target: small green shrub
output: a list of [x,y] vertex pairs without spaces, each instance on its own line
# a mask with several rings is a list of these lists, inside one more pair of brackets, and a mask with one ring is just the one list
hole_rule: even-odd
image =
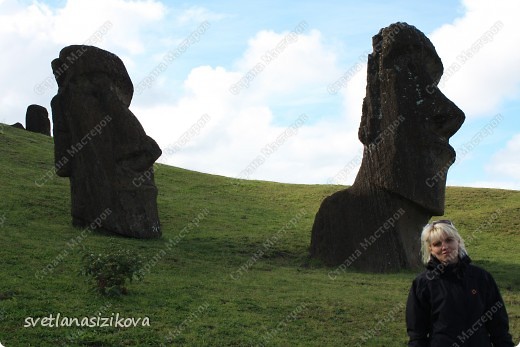
[[93,289],[104,295],[111,296],[118,296],[127,294],[127,290],[125,286],[126,281],[141,280],[143,275],[139,271],[143,264],[143,260],[142,256],[125,249],[119,249],[104,253],[100,253],[88,252],[84,254],[82,258],[83,264],[82,274],[90,278],[93,282]]

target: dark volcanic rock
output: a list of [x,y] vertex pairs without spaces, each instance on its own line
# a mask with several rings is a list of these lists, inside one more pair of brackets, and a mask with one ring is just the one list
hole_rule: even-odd
[[148,136],[135,116],[128,108],[133,94],[133,85],[123,63],[116,55],[92,46],[69,46],[62,49],[58,59],[52,60],[52,68],[60,89],[51,102],[53,117],[55,148],[55,162],[58,176],[70,177],[73,225],[83,227],[95,222],[102,228],[114,233],[137,238],[155,238],[161,236],[160,226],[157,208],[157,189],[154,182],[153,164],[162,153],[156,142]]
[[380,31],[373,39],[373,53],[368,56],[366,96],[363,103],[361,123],[358,136],[364,146],[363,161],[353,186],[327,197],[322,203],[313,225],[310,251],[312,256],[332,265],[344,264],[358,269],[379,272],[420,267],[420,231],[432,215],[442,215],[444,211],[446,176],[448,169],[455,159],[455,151],[447,141],[459,129],[465,118],[464,113],[436,87],[444,68],[430,40],[416,28],[405,23],[396,23]]
[[26,130],[33,132],[40,133],[45,135],[50,136],[50,121],[49,121],[47,109],[42,106],[33,104],[28,106],[26,113]]
[[25,130],[24,126],[20,123],[18,122],[16,123],[11,125],[12,127]]

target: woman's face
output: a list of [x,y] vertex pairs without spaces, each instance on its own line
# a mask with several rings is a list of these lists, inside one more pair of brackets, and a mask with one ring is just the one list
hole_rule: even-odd
[[439,239],[432,240],[430,247],[430,253],[434,256],[440,261],[444,263],[455,263],[458,261],[458,257],[459,241],[453,237],[443,233]]

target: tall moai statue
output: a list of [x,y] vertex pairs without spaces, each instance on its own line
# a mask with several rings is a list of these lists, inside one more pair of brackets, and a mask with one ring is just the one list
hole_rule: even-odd
[[57,95],[51,101],[55,147],[55,163],[58,176],[70,177],[71,195],[71,211],[73,225],[80,227],[93,226],[121,235],[139,238],[156,238],[161,236],[160,224],[157,207],[157,189],[154,182],[153,165],[162,153],[156,142],[147,135],[136,117],[129,109],[134,89],[124,64],[117,56],[107,51],[91,46],[72,45],[62,49],[58,58],[52,61],[52,69],[59,87]]
[[433,215],[444,215],[446,177],[448,169],[455,160],[455,151],[449,144],[449,139],[461,126],[465,118],[464,113],[436,87],[443,73],[443,65],[432,43],[421,31],[405,23],[396,23],[382,29],[373,38],[373,51],[368,57],[366,95],[363,102],[361,122],[358,135],[364,146],[362,163],[353,185],[326,198],[317,213],[312,230],[310,254],[330,265],[342,265],[365,271],[378,272],[395,271],[420,267],[420,231]]
[[50,122],[48,117],[48,113],[46,108],[40,105],[32,104],[27,107],[26,116],[26,130],[37,133],[40,133],[45,135],[50,136]]

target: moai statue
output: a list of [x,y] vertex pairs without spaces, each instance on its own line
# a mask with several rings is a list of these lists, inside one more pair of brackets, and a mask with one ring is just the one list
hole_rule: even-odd
[[48,117],[48,113],[46,108],[40,105],[32,104],[27,107],[26,116],[26,130],[37,133],[40,133],[45,135],[50,136],[50,121]]
[[52,99],[53,129],[55,144],[55,162],[58,176],[70,177],[71,193],[71,209],[73,225],[80,227],[93,226],[115,233],[136,238],[156,238],[161,236],[157,205],[157,189],[154,182],[153,165],[162,152],[156,142],[147,135],[136,117],[129,109],[133,93],[133,85],[122,61],[114,54],[92,46],[73,45],[62,49],[58,58],[52,61],[52,69],[59,87],[57,95]]
[[353,185],[326,198],[322,203],[313,225],[310,250],[311,256],[331,265],[343,265],[367,271],[383,272],[420,267],[420,231],[433,215],[442,215],[444,211],[446,179],[448,169],[455,160],[455,151],[449,144],[449,139],[461,126],[465,118],[464,113],[436,87],[444,70],[442,63],[429,39],[415,27],[404,23],[395,23],[381,30],[373,39],[373,51],[368,57],[366,97],[363,102],[361,122],[358,136],[364,147],[362,163]]

